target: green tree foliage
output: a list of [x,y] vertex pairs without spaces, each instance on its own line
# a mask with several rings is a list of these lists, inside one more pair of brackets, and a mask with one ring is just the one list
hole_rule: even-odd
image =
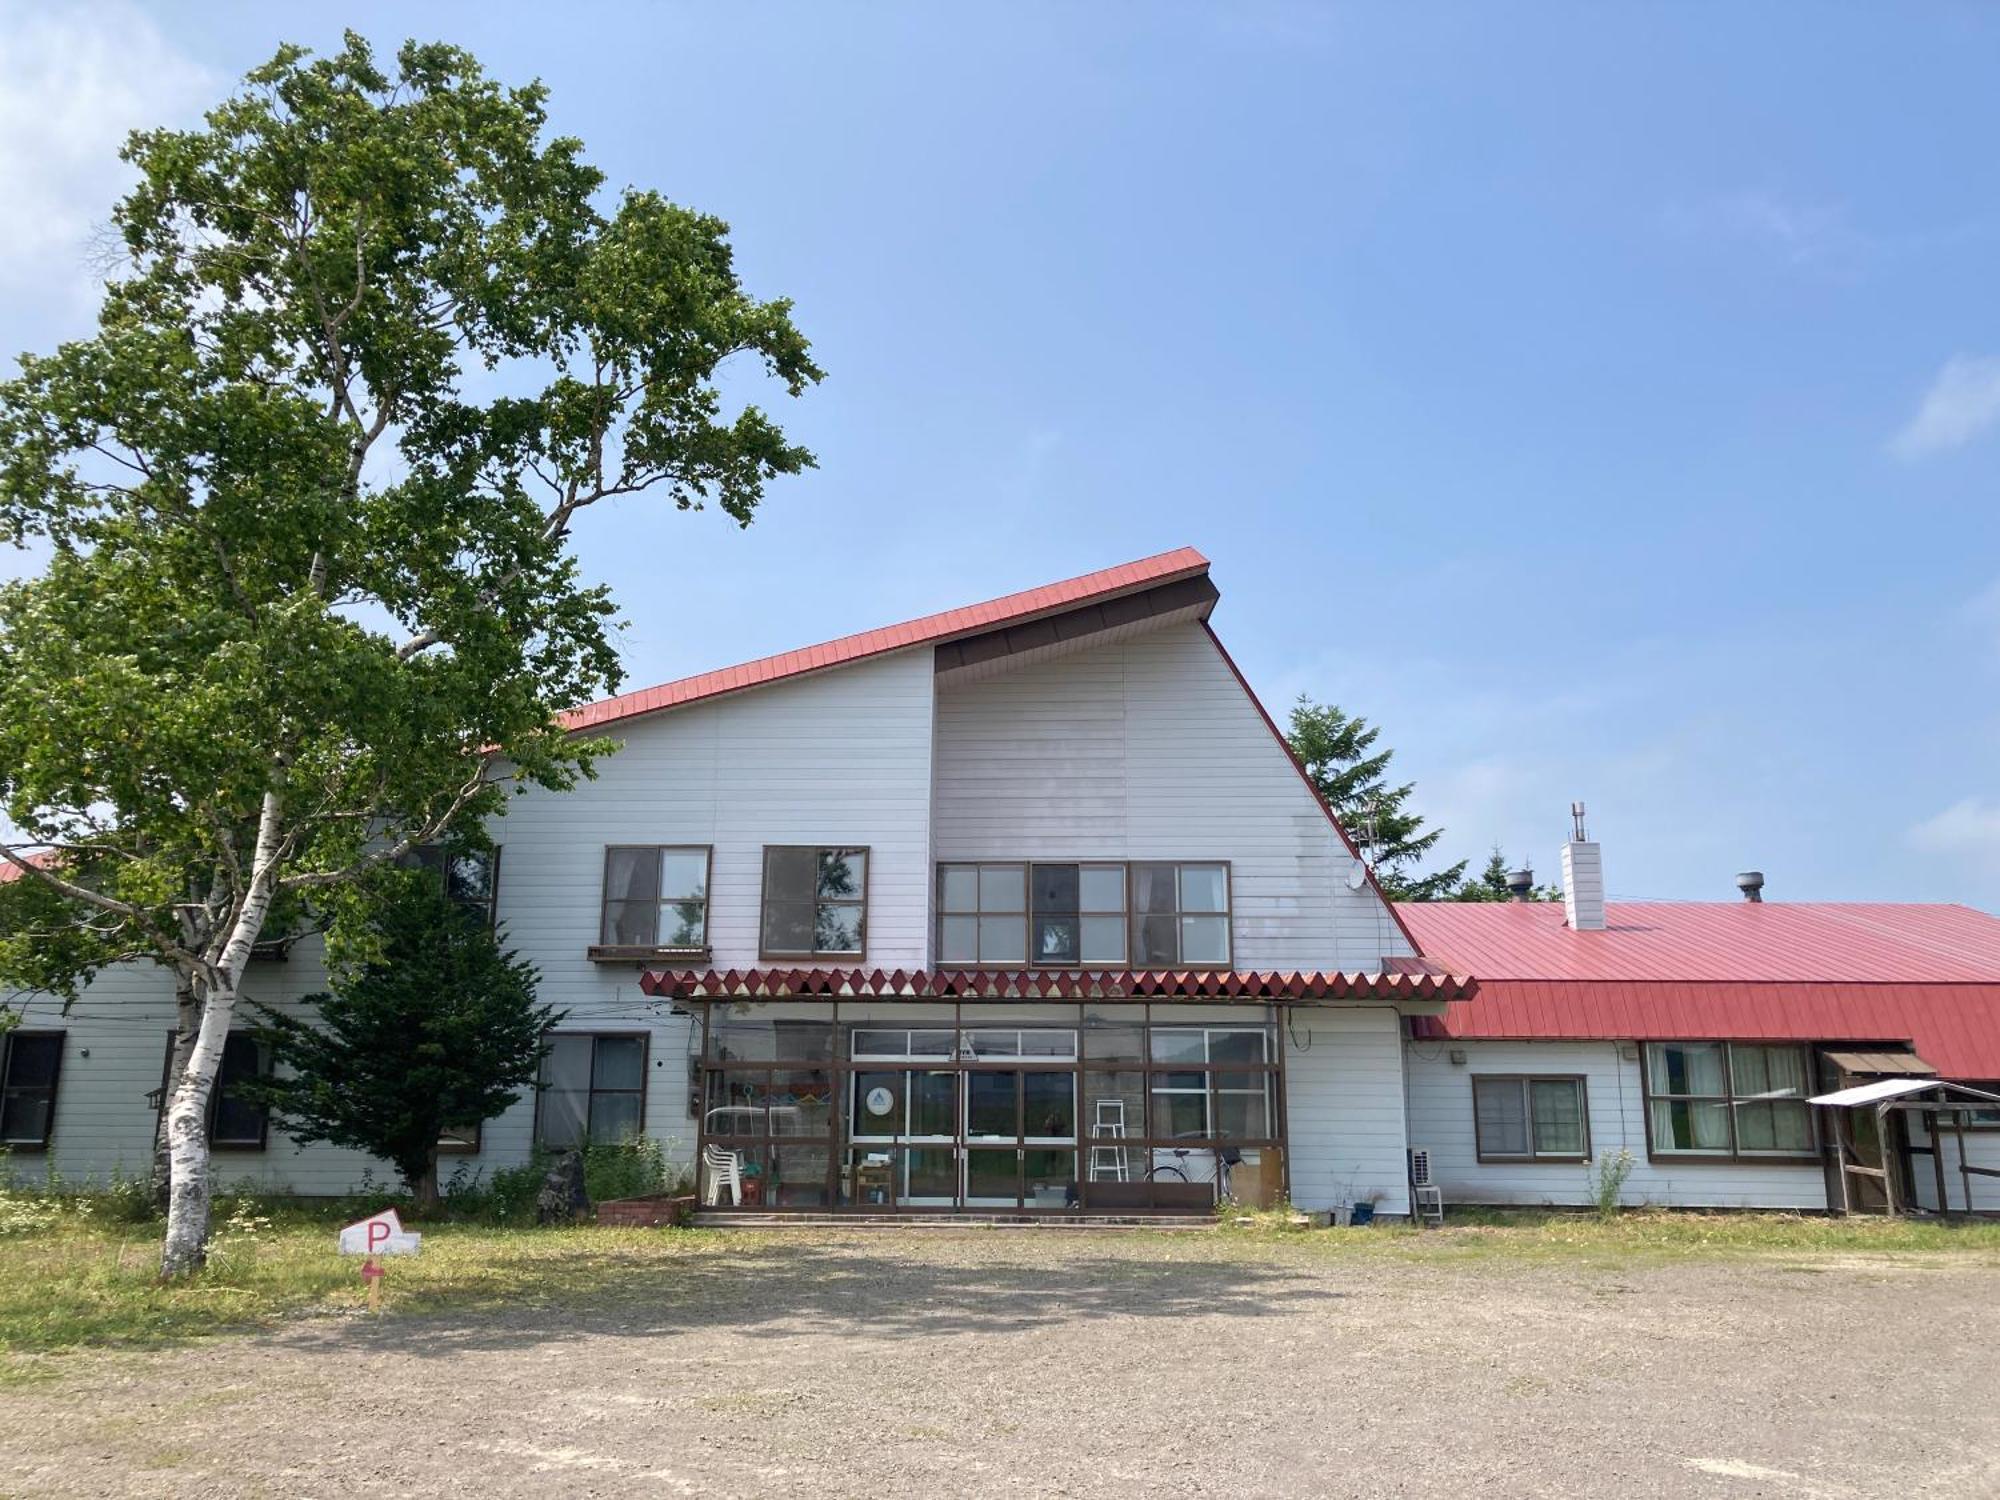
[[500,87],[462,50],[410,43],[386,66],[352,34],[325,59],[288,46],[193,130],[137,132],[123,152],[139,181],[112,216],[126,262],[107,287],[94,336],[24,359],[0,391],[0,541],[47,549],[40,573],[0,587],[0,809],[20,832],[0,852],[22,875],[0,887],[0,985],[25,982],[70,994],[104,963],[143,956],[172,968],[197,1020],[166,1114],[173,1187],[163,1265],[173,1275],[200,1264],[208,1219],[207,1102],[251,948],[287,906],[333,909],[378,865],[502,811],[509,788],[570,786],[608,746],[563,733],[559,711],[617,687],[611,600],[581,577],[565,540],[592,505],[639,494],[682,509],[710,503],[747,525],[768,481],[812,464],[755,405],[726,413],[717,367],[740,355],[794,396],[821,377],[784,301],[756,301],[739,285],[723,223],[639,190],[606,200],[577,140],[547,134],[543,89]]
[[1394,751],[1374,748],[1381,732],[1364,719],[1302,695],[1291,711],[1288,739],[1313,784],[1332,807],[1343,826],[1372,855],[1378,881],[1392,901],[1447,900],[1463,881],[1466,860],[1426,875],[1418,871],[1445,830],[1424,828],[1424,818],[1407,807],[1414,783],[1392,784],[1387,775]]
[[438,1202],[438,1143],[445,1130],[485,1122],[516,1102],[537,1077],[546,1032],[563,1014],[536,1002],[537,970],[502,947],[482,911],[445,898],[434,880],[399,874],[370,894],[366,911],[351,914],[365,926],[367,957],[336,974],[332,993],[314,997],[316,1019],[256,1007],[276,1071],[258,1089],[288,1133],[299,1142],[324,1141],[369,1152],[393,1164],[423,1208]]
[[[1486,864],[1478,876],[1466,879],[1450,895],[1449,900],[1463,902],[1505,902],[1514,899],[1507,882],[1510,865],[1499,846],[1495,845]],[[1528,900],[1540,902],[1561,900],[1561,889],[1552,886],[1530,885]]]

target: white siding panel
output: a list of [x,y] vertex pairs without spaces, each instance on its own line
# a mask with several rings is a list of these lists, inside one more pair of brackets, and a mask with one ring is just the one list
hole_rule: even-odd
[[[1626,1204],[1819,1210],[1827,1206],[1821,1166],[1768,1163],[1678,1163],[1648,1160],[1640,1064],[1623,1058],[1614,1042],[1410,1042],[1407,1047],[1411,1146],[1431,1150],[1434,1177],[1448,1203],[1585,1205],[1594,1201],[1589,1166],[1572,1163],[1479,1163],[1473,1121],[1471,1076],[1478,1073],[1580,1075],[1585,1077],[1592,1152],[1630,1150],[1636,1162],[1623,1194]],[[1454,1047],[1466,1053],[1466,1064],[1452,1065],[1448,1056]]]
[[937,695],[935,829],[937,859],[1066,858],[1227,858],[1232,866],[1235,965],[1240,968],[1377,969],[1384,955],[1409,953],[1408,944],[1373,890],[1350,891],[1344,882],[1352,858],[1203,627],[1183,624],[994,677],[944,687]]
[[1324,1211],[1362,1191],[1378,1190],[1377,1212],[1400,1215],[1409,1212],[1404,1102],[1400,1064],[1401,1019],[1391,1007],[1298,1007],[1284,1030],[1292,1202],[1303,1211]]

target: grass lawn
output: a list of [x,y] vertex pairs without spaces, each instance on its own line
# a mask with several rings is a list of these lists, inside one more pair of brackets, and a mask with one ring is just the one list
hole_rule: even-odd
[[[157,1280],[158,1226],[110,1224],[70,1212],[45,1229],[0,1236],[0,1384],[49,1371],[48,1355],[82,1346],[141,1347],[264,1327],[290,1317],[358,1312],[366,1302],[356,1260],[333,1252],[333,1223],[324,1212],[267,1207],[225,1220],[207,1272],[167,1286]],[[1785,1257],[1862,1254],[2000,1264],[2000,1225],[1783,1215],[1632,1211],[1610,1220],[1570,1212],[1461,1210],[1442,1231],[1384,1224],[1356,1230],[1299,1230],[1268,1214],[1209,1233],[1134,1232],[1126,1238],[1150,1239],[1149,1258],[1167,1264],[1186,1256],[1402,1259],[1433,1264],[1571,1261],[1637,1263],[1704,1257]],[[446,1224],[425,1226],[423,1254],[391,1263],[387,1316],[559,1303],[606,1293],[643,1296],[648,1285],[703,1257],[796,1254],[818,1238],[884,1231],[536,1230]],[[1038,1236],[1053,1257],[1079,1240],[1068,1232]]]

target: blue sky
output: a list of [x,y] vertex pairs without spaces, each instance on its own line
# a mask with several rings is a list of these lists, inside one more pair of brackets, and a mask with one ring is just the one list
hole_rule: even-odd
[[[2000,911],[2000,156],[2000,13],[1946,6],[1871,12],[1858,7],[715,6],[424,6],[422,33],[470,46],[500,78],[548,82],[554,119],[610,175],[728,218],[750,287],[791,297],[829,379],[780,415],[821,457],[817,473],[778,486],[751,530],[634,504],[589,518],[582,556],[624,603],[630,685],[665,679],[1190,543],[1214,560],[1220,632],[1274,712],[1304,691],[1375,719],[1456,857],[1501,845],[1551,876],[1571,797],[1587,799],[1614,895],[1725,898],[1738,868],[1763,867],[1772,898],[1957,900]],[[390,47],[410,30],[410,7],[355,3],[325,11],[211,4],[0,9],[0,350],[44,347],[89,326],[88,237],[120,185],[114,145],[129,125],[186,119],[285,38],[327,47],[346,23]]]

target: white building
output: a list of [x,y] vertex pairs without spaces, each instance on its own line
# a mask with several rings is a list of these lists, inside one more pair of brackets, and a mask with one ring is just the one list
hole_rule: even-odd
[[[592,782],[517,799],[494,830],[499,859],[456,876],[491,900],[506,942],[540,967],[542,999],[563,1009],[539,1091],[457,1144],[469,1169],[523,1162],[532,1149],[642,1129],[687,1159],[706,1154],[723,1208],[1122,1212],[1206,1208],[1223,1167],[1238,1198],[1290,1197],[1307,1210],[1371,1196],[1388,1215],[1410,1210],[1408,1147],[1428,1146],[1449,1200],[1575,1203],[1588,1198],[1584,1157],[1615,1142],[1641,1142],[1651,1114],[1699,1116],[1699,1154],[1633,1183],[1663,1201],[1823,1207],[1829,1200],[1806,1147],[1782,1167],[1707,1162],[1713,1097],[1646,1103],[1645,1045],[1689,1036],[1643,1023],[1559,1037],[1487,1025],[1479,922],[1563,922],[1561,907],[1493,907],[1433,941],[1435,909],[1391,907],[1208,625],[1218,596],[1201,555],[1185,549],[1047,587],[627,695],[578,710],[571,725],[620,742]],[[0,1057],[0,1126],[17,1170],[88,1178],[147,1169],[174,1008],[164,974],[133,965],[99,979],[68,1014],[45,996],[11,997],[22,1018]],[[393,1175],[354,1153],[290,1143],[228,1085],[262,1060],[248,1031],[231,1048],[214,1120],[222,1177],[310,1193],[346,1192]],[[1951,938],[1972,981],[1969,1060],[2000,1050],[2000,923],[1967,912]],[[1764,1054],[1759,1106],[1795,1147],[1793,1110],[1823,1044],[1853,1034],[1833,1025],[1801,1038],[1798,1065]],[[266,1005],[294,1005],[326,982],[314,945],[256,963],[247,992]],[[1704,1086],[1720,1055],[1681,1051],[1671,1065]],[[1864,1038],[1906,1051],[1909,1028]],[[1741,1123],[1749,1100],[1723,1097],[1723,1115]]]

